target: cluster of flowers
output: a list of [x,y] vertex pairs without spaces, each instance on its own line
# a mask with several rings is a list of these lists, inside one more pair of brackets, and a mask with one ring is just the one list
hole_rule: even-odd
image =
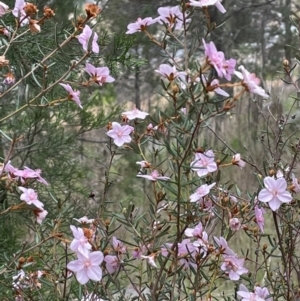
[[[132,139],[130,135],[134,130],[134,127],[127,125],[123,125],[123,126],[117,122],[113,122],[109,125],[107,135],[114,140],[114,144],[115,144],[119,147],[124,145],[126,143],[130,143]],[[146,112],[143,112],[136,108],[135,108],[131,111],[127,111],[122,113],[123,118],[127,121],[129,120],[140,119],[145,119],[147,115],[150,115]]]
[[267,288],[265,287],[254,286],[254,292],[249,292],[249,291],[242,283],[239,287],[239,291],[237,291],[237,294],[239,298],[242,301],[272,301],[273,299],[274,298],[270,297],[269,298],[270,294]]
[[[208,45],[203,39],[203,43],[206,57],[206,63],[214,68],[220,79],[224,77],[229,81],[231,80],[231,76],[234,74],[242,80],[241,85],[243,85],[246,91],[260,95],[268,99],[269,95],[259,86],[260,81],[255,74],[252,74],[243,67],[245,66],[240,66],[239,68],[241,72],[235,71],[236,61],[235,59],[226,60],[223,52],[217,50],[215,44],[211,41]],[[175,7],[165,7],[157,9],[160,16],[154,19],[150,17],[143,19],[140,18],[134,23],[129,24],[127,34],[131,34],[142,31],[146,31],[147,27],[155,23],[166,24],[170,27],[174,27],[176,29],[181,29],[183,24],[184,16],[180,10],[179,5]],[[166,64],[162,64],[156,72],[160,73],[164,77],[171,81],[179,77],[183,82],[188,75],[186,72],[178,72],[175,66],[172,67]],[[213,79],[210,83],[202,73],[202,80],[206,87],[205,87],[207,91],[213,91],[228,98],[228,93],[220,88],[218,79]],[[195,6],[202,7],[212,5],[216,5],[219,10],[224,13],[225,11],[224,7],[221,5],[220,1],[210,1],[205,0],[201,1],[191,1],[188,6]],[[200,78],[196,76],[193,80],[195,82],[200,82]],[[190,82],[190,78],[188,78],[186,82]],[[184,20],[187,22],[190,20]]]
[[[110,71],[108,67],[96,67],[91,64],[87,62],[85,70],[90,76],[90,80],[86,83],[84,83],[85,87],[95,83],[101,87],[104,83],[110,83],[116,80],[110,75]],[[78,36],[78,40],[81,44],[84,51],[91,51],[95,53],[99,53],[99,46],[97,42],[99,36],[86,24],[83,29],[81,34]],[[74,101],[81,109],[83,108],[79,97],[81,91],[75,90],[68,84],[59,83],[68,93],[68,99]],[[88,48],[91,39],[91,49]]]
[[[154,24],[154,23],[165,24],[170,28],[174,28],[176,30],[182,29],[183,25],[184,15],[181,11],[179,5],[174,7],[162,7],[158,8],[158,12],[159,16],[156,18],[148,17],[144,19],[138,18],[136,22],[128,25],[126,34],[131,34],[145,30],[147,26]],[[221,5],[221,1],[215,0],[202,0],[198,1],[192,0],[188,4],[188,6],[200,7],[204,7],[212,5],[216,5],[216,6],[222,13],[226,12],[225,8]],[[190,18],[185,20],[186,23],[190,21]]]
[[[89,85],[94,82],[100,86],[101,86],[105,83],[110,83],[114,81],[115,79],[109,75],[110,72],[108,67],[96,67],[89,63],[86,63],[86,66],[85,71],[89,74],[91,78],[86,85]],[[82,110],[83,108],[79,97],[80,95],[80,91],[76,90],[72,90],[74,89],[68,84],[66,84],[60,83],[60,84],[68,93],[68,99],[75,102]],[[85,28],[90,26],[88,26],[86,24]]]
[[[34,4],[27,2],[24,1],[26,0],[16,0],[15,3],[12,13],[14,16],[18,21],[19,26],[24,26],[28,24],[29,26],[30,31],[34,33],[40,32],[41,30],[40,24],[42,24],[44,19],[49,19],[53,17],[55,15],[53,10],[51,8],[47,7],[44,8],[43,17],[41,20],[38,20],[34,19],[34,17],[38,11],[36,6]],[[9,6],[2,2],[0,2],[0,16],[2,16],[8,12],[9,12]],[[9,37],[9,33],[7,29],[3,33]]]
[[70,245],[70,249],[76,253],[78,259],[68,263],[67,267],[70,271],[74,272],[79,283],[84,284],[90,280],[99,281],[102,279],[102,270],[100,265],[105,262],[105,267],[108,273],[112,274],[118,270],[122,261],[122,255],[127,252],[127,250],[123,243],[115,237],[112,237],[111,245],[114,254],[112,255],[108,253],[104,256],[101,251],[91,251],[96,249],[93,243],[95,236],[96,228],[94,224],[94,220],[84,217],[80,219],[75,219],[83,224],[90,224],[90,228],[82,228],[71,225],[70,227],[74,237]]
[[[53,18],[54,14],[53,10],[45,6],[42,19],[38,21],[32,18],[37,12],[37,7],[31,3],[26,2],[23,0],[16,0],[14,8],[15,9],[9,10],[9,6],[4,3],[0,1],[0,17],[9,12],[12,12],[13,16],[18,20],[18,25],[23,26],[29,23],[29,28],[31,32],[40,32],[40,25],[44,19],[48,19]],[[4,66],[8,67],[9,71],[5,76],[3,83],[6,85],[10,85],[15,83],[15,78],[13,73],[8,66],[9,65],[9,61],[5,59],[5,56],[0,56],[0,67]],[[12,30],[6,26],[4,27],[0,27],[0,34],[3,34],[9,38],[10,38]]]
[[[20,0],[16,0],[12,13],[19,21],[20,26],[23,26],[29,23],[30,28],[32,32],[39,32],[41,31],[39,23],[41,25],[44,19],[37,21],[31,18],[37,13],[37,7],[31,3]],[[83,28],[79,27],[78,29],[82,30],[82,33],[78,35],[77,39],[82,46],[83,50],[87,52],[90,51],[97,54],[100,50],[97,42],[98,38],[98,34],[91,29],[89,25],[86,24]],[[84,85],[89,85],[94,82],[100,86],[101,86],[105,83],[112,83],[115,79],[109,75],[110,72],[108,67],[94,67],[92,64],[86,63],[86,71],[92,79]],[[74,101],[81,109],[82,107],[79,96],[81,91],[75,90],[68,84],[60,84],[68,93],[68,99]],[[87,19],[95,17],[102,11],[96,4],[86,4],[85,8],[87,15]],[[15,78],[12,72],[10,70],[3,82],[5,84],[10,85],[15,83]],[[49,19],[55,15],[53,10],[45,6],[43,18]],[[0,1],[0,16],[4,15],[10,8],[4,3]],[[8,66],[9,61],[2,57],[1,61],[3,66]],[[7,29],[4,29],[3,33],[8,36],[10,35]],[[90,39],[91,41],[91,45],[89,50]]]
[[67,268],[72,272],[76,273],[76,277],[79,283],[83,284],[87,283],[90,279],[94,281],[100,281],[102,278],[102,270],[100,267],[104,257],[102,251],[92,251],[92,242],[95,235],[95,228],[93,225],[94,220],[85,218],[77,220],[84,224],[91,224],[91,228],[82,228],[71,225],[70,228],[73,234],[74,238],[70,245],[70,249],[75,252],[77,256],[77,260],[72,261],[68,263]]
[[44,220],[48,213],[48,211],[44,209],[44,204],[38,200],[38,196],[34,189],[30,188],[22,187],[30,185],[29,180],[33,179],[45,185],[48,185],[48,183],[45,179],[41,177],[41,170],[39,169],[34,170],[29,168],[30,167],[25,167],[21,170],[16,168],[11,165],[10,161],[0,167],[0,179],[5,179],[9,181],[8,185],[9,187],[13,183],[17,185],[22,184],[18,188],[22,193],[19,199],[23,201],[28,205],[33,205],[37,208],[32,209],[35,215],[39,224]]
[[26,274],[22,268],[18,273],[18,274],[12,277],[13,281],[12,286],[15,291],[16,295],[15,300],[19,300],[21,301],[25,300],[22,293],[24,289],[26,289],[41,288],[41,284],[39,280],[44,274],[44,272],[39,270],[29,273]]
[[[236,254],[230,249],[226,240],[222,237],[218,238],[214,237],[214,239],[218,247],[215,249],[208,241],[208,234],[204,230],[201,222],[194,228],[187,228],[185,231],[185,235],[194,239],[192,242],[190,239],[184,239],[177,247],[179,260],[181,264],[186,269],[190,266],[197,270],[198,265],[201,261],[207,257],[208,253],[215,252],[218,256],[223,255],[223,262],[220,269],[226,273],[230,279],[235,281],[240,279],[240,275],[247,273],[249,271],[243,267],[244,263],[244,259],[239,259]],[[170,243],[166,243],[161,251],[163,256],[167,256],[169,252],[173,252],[169,249],[174,245]]]

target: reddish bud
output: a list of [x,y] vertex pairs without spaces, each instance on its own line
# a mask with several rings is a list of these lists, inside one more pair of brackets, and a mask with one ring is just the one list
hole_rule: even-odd
[[96,17],[101,13],[102,9],[95,4],[89,3],[85,5],[85,9],[88,19]]
[[24,11],[26,15],[27,16],[31,17],[36,14],[38,10],[37,7],[38,6],[33,5],[35,4],[29,3],[27,2],[24,8]]
[[53,17],[54,15],[55,17],[55,15],[54,11],[50,8],[46,6],[44,9],[44,14],[43,14],[45,18],[49,19]]

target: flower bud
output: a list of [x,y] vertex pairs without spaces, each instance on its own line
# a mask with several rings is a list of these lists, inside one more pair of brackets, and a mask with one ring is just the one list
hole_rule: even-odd
[[111,130],[112,128],[112,123],[110,122],[109,121],[106,127],[107,131]]
[[9,85],[14,84],[15,82],[15,78],[13,74],[14,73],[9,72],[9,73],[4,76],[6,76],[3,82],[4,84]]
[[175,96],[179,91],[179,89],[177,85],[175,84],[173,85],[172,86],[172,91]]
[[55,17],[55,15],[54,11],[50,8],[46,6],[44,9],[44,14],[43,14],[45,18],[49,19],[53,17],[54,15]]
[[85,5],[85,9],[87,16],[88,19],[96,17],[101,13],[102,9],[95,4],[89,3]]
[[0,56],[0,67],[5,66],[9,64],[9,60],[7,60],[6,61],[5,56]]
[[77,23],[76,27],[80,30],[84,29],[83,28],[84,22],[84,18],[81,16],[80,15],[77,19]]
[[19,264],[21,265],[25,263],[26,261],[24,257],[20,257],[19,260]]
[[31,19],[30,18],[29,24],[29,28],[32,33],[37,33],[41,32],[41,28],[40,25],[39,25],[37,20]]
[[6,28],[2,27],[1,29],[0,27],[0,34],[4,35],[9,36],[9,32]]
[[276,174],[275,170],[271,169],[270,171],[269,169],[269,176],[271,177],[275,175]]
[[93,231],[90,229],[86,228],[82,228],[84,233],[84,236],[89,239],[91,239],[93,236]]
[[129,119],[128,118],[126,115],[123,115],[121,116],[122,122],[127,123],[128,123]]
[[30,256],[27,258],[27,262],[34,262],[34,260],[32,256]]
[[289,66],[289,61],[286,59],[284,59],[282,63],[284,68],[288,68]]
[[205,152],[205,148],[201,147],[198,148],[194,151],[197,153],[204,153]]
[[34,5],[34,4],[26,2],[26,4],[24,8],[24,11],[27,17],[28,16],[30,17],[36,14],[38,10],[37,8],[38,7]]

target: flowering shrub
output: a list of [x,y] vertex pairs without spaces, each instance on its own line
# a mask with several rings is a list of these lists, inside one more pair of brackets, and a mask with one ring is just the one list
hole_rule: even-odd
[[[211,120],[234,110],[237,102],[247,93],[260,96],[258,102],[271,96],[261,86],[258,77],[241,66],[236,69],[237,59],[227,58],[223,52],[218,50],[213,41],[208,42],[210,26],[204,34],[205,39],[195,37],[197,43],[188,44],[188,35],[193,19],[204,13],[209,24],[209,6],[215,5],[221,14],[227,12],[220,1],[191,0],[174,7],[158,8],[158,18],[148,17],[129,24],[127,34],[144,34],[163,52],[166,58],[155,72],[160,76],[162,93],[168,102],[167,108],[156,112],[145,112],[136,107],[121,114],[121,119],[113,113],[106,127],[106,143],[109,155],[103,169],[102,196],[91,195],[90,214],[81,218],[63,219],[60,212],[52,219],[47,215],[50,211],[38,195],[37,190],[40,185],[48,186],[48,181],[41,177],[41,171],[25,167],[19,170],[9,161],[15,145],[20,137],[11,139],[3,133],[11,142],[11,150],[3,160],[1,167],[2,188],[14,196],[14,201],[1,211],[1,216],[28,209],[34,213],[38,226],[33,227],[36,241],[14,253],[3,263],[0,271],[15,300],[53,300],[54,293],[57,300],[221,300],[223,296],[219,286],[226,282],[230,291],[226,299],[257,300],[296,300],[298,294],[299,258],[297,250],[299,237],[297,200],[295,195],[299,192],[299,183],[293,172],[298,161],[299,140],[290,152],[286,145],[293,136],[285,136],[292,108],[283,120],[271,114],[275,125],[266,117],[268,161],[254,162],[250,154],[244,157],[233,149],[215,133],[226,148],[218,149],[212,143],[198,139],[202,131],[207,131]],[[6,57],[13,42],[26,34],[43,32],[43,24],[55,15],[51,8],[45,8],[41,19],[35,18],[38,9],[33,4],[17,0],[12,11],[16,24],[7,34],[9,43],[1,58],[1,67],[10,69],[9,78],[3,79],[7,88],[0,94],[0,98],[13,92],[28,76],[32,76],[41,90],[0,120],[3,124],[33,107],[49,111],[70,105],[83,112],[88,104],[80,99],[83,90],[94,85],[99,89],[115,81],[107,66],[94,66],[90,61],[103,50],[98,44],[99,36],[90,26],[101,10],[96,4],[87,4],[85,18],[75,19],[73,30],[59,46],[43,58],[18,80],[13,80],[12,67]],[[131,201],[127,207],[119,200],[110,200],[107,193],[112,186],[124,197],[111,178],[123,167],[115,163],[116,156],[125,153],[136,158],[138,167],[134,182],[145,187],[148,203],[138,209]],[[37,78],[33,75],[42,65],[44,69],[52,68],[46,65],[61,48],[75,41],[80,48],[74,61],[50,83],[41,85],[43,77]],[[238,183],[230,183],[222,176],[231,169],[242,176],[248,166],[256,178],[256,188],[241,192]],[[289,63],[284,64],[285,75],[296,88]],[[164,34],[154,36],[149,30],[156,25]],[[0,14],[9,13],[6,4],[0,3]],[[253,255],[248,246],[249,240],[255,244]],[[271,228],[266,229],[266,216],[270,218]],[[238,236],[242,237],[243,245],[234,243]],[[53,90],[53,100],[44,97]],[[71,204],[66,210],[77,213]],[[110,204],[119,203],[120,211]]]

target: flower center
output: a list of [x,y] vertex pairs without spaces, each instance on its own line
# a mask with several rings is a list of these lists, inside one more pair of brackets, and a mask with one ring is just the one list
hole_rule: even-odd
[[35,192],[31,192],[30,194],[29,192],[29,199],[32,201],[37,199],[37,196]]
[[271,192],[273,196],[273,197],[277,197],[278,193],[278,191],[276,190],[272,190]]
[[151,176],[155,179],[160,175],[158,173],[155,169],[151,174]]
[[84,267],[87,269],[89,269],[91,265],[91,263],[89,259],[88,259],[84,261]]
[[117,134],[117,135],[120,139],[123,135],[123,134],[122,130],[119,130]]

